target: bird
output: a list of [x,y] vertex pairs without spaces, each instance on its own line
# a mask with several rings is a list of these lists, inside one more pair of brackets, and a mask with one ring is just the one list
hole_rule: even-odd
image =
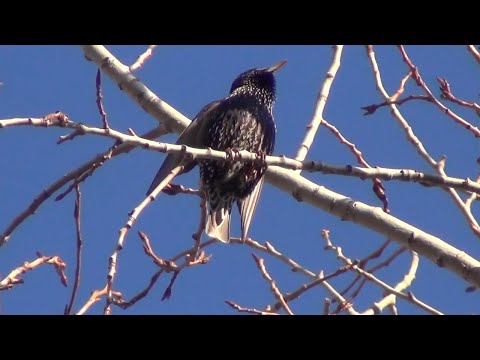
[[[286,64],[285,59],[269,67],[248,69],[237,76],[232,83],[229,93],[225,98],[213,101],[204,106],[178,138],[176,143],[198,148],[210,148],[214,150],[233,152],[244,150],[257,153],[262,157],[273,153],[275,145],[276,127],[273,114],[273,110],[276,100],[276,81],[274,73]],[[207,210],[205,234],[224,243],[230,242],[230,227],[232,207],[235,201],[240,212],[242,240],[247,239],[252,219],[255,212],[263,185],[267,165],[251,162],[209,160],[205,159],[193,160],[180,153],[169,153],[165,159],[147,192],[147,197],[173,169],[179,166],[184,166],[178,175],[191,171],[198,164],[200,169],[200,189],[205,193]]]

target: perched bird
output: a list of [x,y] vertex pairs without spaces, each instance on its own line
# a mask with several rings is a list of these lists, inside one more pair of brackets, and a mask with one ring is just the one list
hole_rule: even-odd
[[[245,150],[271,156],[274,149],[276,129],[273,114],[273,108],[276,98],[276,84],[274,73],[287,62],[281,61],[271,67],[250,69],[239,75],[232,83],[230,93],[226,98],[209,103],[197,114],[191,123],[182,133],[176,143],[198,148],[211,148],[215,150],[226,151]],[[183,173],[190,171],[198,164],[200,168],[200,188],[206,193],[207,207],[207,218],[205,231],[207,235],[223,242],[230,242],[230,221],[233,202],[237,203],[241,217],[242,239],[246,239],[253,215],[258,202],[263,183],[266,166],[247,162],[221,162],[213,160],[190,160],[179,153],[168,155],[154,179],[147,193],[148,196],[175,166],[184,165]]]

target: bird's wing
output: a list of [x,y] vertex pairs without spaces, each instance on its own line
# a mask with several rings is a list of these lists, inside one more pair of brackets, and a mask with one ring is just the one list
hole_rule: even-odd
[[264,181],[264,177],[263,175],[256,185],[251,193],[246,197],[242,200],[238,200],[237,203],[240,213],[241,221],[242,239],[246,239],[247,237],[250,225],[257,206]]
[[[185,130],[181,134],[175,144],[183,144],[192,147],[201,148],[205,147],[205,142],[208,132],[209,125],[212,118],[210,115],[213,110],[219,105],[220,100],[216,100],[204,106]],[[147,192],[148,196],[172,170],[180,164],[184,158],[183,154],[179,153],[172,153],[168,154],[156,175]],[[193,169],[197,161],[191,160],[184,164],[184,170],[180,173],[186,173]]]

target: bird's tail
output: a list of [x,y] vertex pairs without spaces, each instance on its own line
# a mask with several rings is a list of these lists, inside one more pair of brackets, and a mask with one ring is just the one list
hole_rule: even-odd
[[240,212],[241,220],[242,240],[244,240],[248,237],[248,233],[254,213],[258,204],[259,199],[265,178],[262,177],[249,195],[242,200],[236,201]]
[[208,236],[215,238],[224,243],[228,243],[230,240],[230,226],[233,198],[220,197],[216,191],[214,194],[208,194],[207,209],[207,219],[205,231]]

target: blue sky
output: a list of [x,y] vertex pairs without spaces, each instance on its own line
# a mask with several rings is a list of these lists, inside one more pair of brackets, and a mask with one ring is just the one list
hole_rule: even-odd
[[[320,86],[330,65],[332,52],[330,46],[159,46],[150,60],[135,74],[158,96],[191,119],[207,102],[226,96],[234,78],[246,69],[269,66],[282,59],[289,61],[277,74],[277,102],[274,112],[278,130],[275,155],[294,156],[311,120]],[[79,46],[0,46],[0,86],[1,119],[16,117],[38,117],[59,110],[67,113],[72,120],[94,126],[101,126],[95,95],[96,64],[86,61]],[[253,251],[261,257],[282,291],[293,291],[309,280],[276,259],[246,246],[218,244],[208,248],[207,253],[214,255],[208,264],[187,269],[177,278],[170,301],[159,301],[171,278],[163,275],[147,297],[126,311],[113,307],[114,314],[237,314],[223,302],[230,299],[243,306],[261,308],[276,301],[250,255]],[[165,155],[146,150],[136,150],[112,160],[81,185],[83,206],[82,227],[84,245],[81,281],[74,312],[86,302],[91,292],[105,286],[109,256],[116,245],[119,230],[127,219],[127,213],[141,201]],[[44,266],[22,276],[26,282],[0,294],[0,312],[4,314],[61,314],[69,298],[75,269],[74,193],[59,202],[49,200],[17,229],[7,244],[0,248],[0,278],[25,261],[35,260],[37,250],[48,255],[59,255],[67,264],[69,287],[64,289],[51,266]],[[373,166],[414,169],[433,174],[432,169],[421,159],[387,109],[379,109],[373,116],[365,117],[360,107],[384,101],[376,90],[372,71],[364,46],[345,46],[341,66],[331,90],[324,116],[361,150],[366,160]],[[309,205],[295,201],[293,196],[266,184],[249,235],[260,242],[269,241],[279,250],[312,271],[330,273],[342,265],[331,252],[325,252],[320,230],[329,228],[333,242],[342,247],[344,254],[354,259],[360,259],[385,242],[384,236],[337,218]],[[63,175],[113,145],[109,139],[85,135],[60,145],[55,144],[59,136],[68,133],[66,129],[17,127],[0,130],[0,232],[46,187]],[[199,221],[198,198],[185,195],[172,197],[162,195],[143,212],[126,239],[126,246],[120,254],[115,288],[128,300],[144,288],[157,268],[144,253],[136,232],[142,230],[148,234],[158,255],[168,258],[188,248]],[[476,258],[480,255],[480,240],[472,234],[466,221],[447,193],[435,187],[426,188],[417,184],[391,181],[385,183],[392,215],[439,237]],[[446,173],[454,177],[475,179],[478,173],[479,144],[472,134],[454,123],[430,103],[413,101],[399,108],[434,159],[447,155]],[[478,102],[479,66],[463,46],[406,46],[407,51],[435,95],[439,96],[436,75],[447,78],[455,95],[465,100]],[[479,294],[464,291],[469,284],[451,273],[422,258],[416,279],[410,289],[418,298],[445,313],[466,314],[479,312]],[[139,135],[155,126],[158,122],[141,109],[105,75],[103,81],[104,104],[111,128],[122,131],[132,128]],[[382,206],[371,190],[371,182],[349,177],[304,172],[305,177],[332,190],[374,206]],[[357,163],[351,152],[322,126],[307,158],[342,165]],[[375,50],[385,88],[392,95],[408,70],[395,46],[376,46]],[[324,288],[318,287],[291,303],[292,311],[301,314],[321,314],[327,293]],[[379,278],[394,286],[408,270],[410,257],[406,252],[387,268],[377,273]],[[361,312],[382,298],[382,290],[369,284],[355,300],[355,308]],[[131,64],[147,46],[107,46],[124,64]],[[444,103],[475,126],[479,119],[473,112]],[[421,310],[399,299],[397,303],[400,314],[424,314]],[[175,180],[191,187],[197,187],[198,169]],[[331,284],[341,291],[353,278],[352,273],[333,279]],[[421,89],[410,79],[403,95],[422,94]],[[89,314],[101,314],[105,299],[90,308]],[[240,233],[237,213],[231,227],[234,236]],[[396,244],[389,246],[383,259],[398,248]],[[160,140],[174,142],[177,135],[169,135]],[[478,204],[473,204],[473,214],[478,216]]]

